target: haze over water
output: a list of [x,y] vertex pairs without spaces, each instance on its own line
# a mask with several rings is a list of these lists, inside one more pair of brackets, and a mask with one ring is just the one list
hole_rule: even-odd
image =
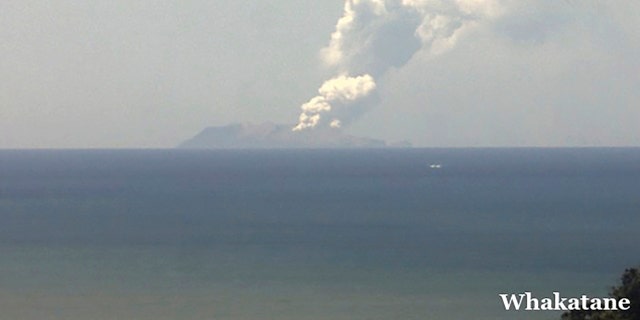
[[384,149],[366,150],[192,151],[188,150],[0,151],[0,319],[437,319],[558,319],[557,313],[510,313],[504,311],[498,293],[532,291],[543,297],[557,290],[567,296],[585,294],[604,296],[624,268],[639,264],[638,230],[640,226],[640,149]]

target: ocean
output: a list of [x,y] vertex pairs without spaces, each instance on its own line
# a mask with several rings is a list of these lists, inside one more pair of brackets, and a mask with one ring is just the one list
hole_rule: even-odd
[[530,291],[545,297],[555,290],[566,296],[605,296],[625,268],[640,265],[640,148],[626,148],[520,149],[250,150],[0,150],[0,319],[168,319],[273,320],[482,319],[559,319],[559,312],[506,312],[497,294]]

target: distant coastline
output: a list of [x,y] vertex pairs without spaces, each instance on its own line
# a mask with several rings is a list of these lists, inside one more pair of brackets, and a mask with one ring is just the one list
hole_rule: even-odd
[[254,148],[258,149],[275,148],[386,148],[390,147],[403,148],[410,148],[412,144],[407,141],[392,143],[377,139],[349,135],[338,129],[315,129],[298,132],[293,132],[290,125],[266,122],[260,124],[238,123],[221,126],[213,126],[203,129],[200,133],[178,145],[177,148],[196,149],[241,149]]

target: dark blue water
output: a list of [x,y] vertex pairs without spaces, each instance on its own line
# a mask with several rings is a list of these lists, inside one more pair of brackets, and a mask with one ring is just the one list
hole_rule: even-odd
[[171,319],[453,319],[472,316],[477,319],[557,319],[557,314],[517,314],[502,312],[498,293],[520,290],[561,291],[604,295],[624,268],[640,264],[640,149],[391,149],[387,150],[243,151],[133,150],[51,151],[0,151],[0,302],[13,318],[92,319],[130,318]]

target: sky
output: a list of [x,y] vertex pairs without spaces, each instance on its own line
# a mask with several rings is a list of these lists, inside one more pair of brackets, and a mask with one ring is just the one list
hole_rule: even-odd
[[393,141],[408,140],[416,147],[597,146],[640,146],[640,31],[640,1],[516,0],[270,0],[246,2],[191,0],[85,1],[3,0],[0,4],[0,148],[171,148],[207,127],[242,122],[271,122],[288,124],[301,130],[313,130],[315,125],[326,125],[350,134]]

